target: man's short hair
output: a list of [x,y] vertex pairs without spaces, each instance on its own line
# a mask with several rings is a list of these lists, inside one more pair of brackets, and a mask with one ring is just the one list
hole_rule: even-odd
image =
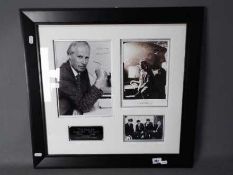
[[133,119],[128,119],[129,122],[133,122]]
[[87,46],[90,50],[90,46],[88,42],[86,41],[73,41],[69,46],[67,50],[67,55],[71,55],[73,53],[72,49],[73,47],[82,46],[80,45]]

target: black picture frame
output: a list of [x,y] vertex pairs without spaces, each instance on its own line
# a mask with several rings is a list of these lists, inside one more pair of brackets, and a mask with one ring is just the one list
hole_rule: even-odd
[[[127,167],[146,167],[150,168],[159,167],[193,167],[193,162],[194,140],[198,90],[199,70],[199,65],[201,53],[201,39],[204,7],[161,7],[159,8],[95,8],[73,9],[20,9],[20,14],[23,38],[25,50],[26,66],[28,89],[29,96],[30,114],[33,164],[35,168],[74,168]],[[40,46],[39,40],[38,25],[48,24],[49,25],[100,24],[178,24],[183,23],[187,24],[186,46],[185,59],[185,66],[183,90],[181,129],[180,142],[180,154],[113,154],[63,155],[49,155],[47,147],[47,138],[45,117],[41,73],[41,69],[40,54],[39,50]],[[164,165],[161,160],[167,162]],[[152,161],[159,162],[153,164]]]

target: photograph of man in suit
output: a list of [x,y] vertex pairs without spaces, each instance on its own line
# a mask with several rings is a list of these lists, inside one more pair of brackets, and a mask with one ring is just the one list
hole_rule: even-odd
[[149,117],[147,120],[146,118],[145,129],[145,139],[151,139],[151,136],[153,128],[153,124],[150,120]]
[[157,139],[162,139],[163,135],[162,121],[161,123],[161,121],[157,121],[154,125],[153,130],[152,138]]
[[154,119],[153,130],[152,135],[152,139],[162,139],[163,137],[163,116],[159,115],[157,117],[156,115]]
[[81,115],[86,112],[89,112],[93,107],[97,100],[101,97],[103,93],[102,88],[106,84],[107,76],[106,72],[105,72],[100,69],[96,69],[95,72],[97,78],[92,86],[91,86],[89,78],[87,69],[86,68],[88,64],[90,56],[90,45],[85,41],[73,41],[69,46],[67,50],[68,61],[62,64],[60,68],[60,78],[58,91],[59,99],[59,115]]
[[128,121],[125,125],[125,136],[127,136],[131,137],[131,140],[134,136],[134,132],[133,119],[128,119]]
[[143,139],[144,137],[144,126],[139,119],[138,121],[137,119],[136,130],[136,138],[139,139]]

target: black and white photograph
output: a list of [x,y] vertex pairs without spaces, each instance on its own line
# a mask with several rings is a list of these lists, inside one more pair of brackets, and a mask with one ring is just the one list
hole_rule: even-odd
[[122,107],[132,106],[165,106],[168,104],[166,103],[168,96],[167,90],[168,86],[168,79],[169,45],[169,40],[152,40],[122,40],[121,44],[123,69],[123,85],[122,83],[123,92]]
[[163,141],[164,135],[164,115],[139,115],[127,115],[129,116],[124,116],[124,140],[125,142],[136,141]]
[[57,91],[58,107],[58,112],[59,116],[78,116],[82,115],[103,116],[111,116],[111,50],[110,52],[111,45],[111,41],[94,41],[76,40],[70,41],[56,40],[52,43],[54,43],[54,51],[55,59],[54,61],[55,67],[59,72],[59,78],[56,80],[59,86]]
[[[136,154],[171,153],[179,153],[181,114],[184,67],[185,43],[185,37],[186,25],[145,25],[141,24],[135,25],[99,25],[85,25],[57,26],[43,25],[39,27],[40,35],[40,48],[43,88],[43,97],[45,105],[46,119],[46,127],[48,142],[49,154]],[[81,127],[102,126],[104,131],[102,137],[95,137],[90,133],[85,133],[85,137],[81,141],[80,135],[69,135],[67,128],[70,126]],[[135,128],[132,135],[124,136],[124,127],[128,120],[123,121],[125,115],[142,115],[137,117],[132,116],[132,122]],[[136,128],[137,121],[146,126],[140,134]],[[131,93],[132,89],[126,89],[130,86],[134,87],[135,84],[141,88],[135,88],[135,93]],[[158,130],[149,128],[151,122],[153,126],[158,123]],[[154,116],[164,115],[163,119],[157,117],[160,121],[156,122]],[[148,84],[138,83],[142,80],[146,80]],[[143,36],[137,35],[143,31]],[[168,119],[165,125],[165,115]],[[170,33],[171,29],[176,32]],[[123,92],[124,86],[127,91]],[[99,140],[93,141],[94,137]],[[131,143],[136,144],[133,148]],[[160,82],[162,85],[157,88]],[[172,123],[176,123],[174,128]],[[149,127],[146,127],[148,122]]]
[[[192,87],[197,87],[196,81],[199,75],[196,71],[198,59],[196,53],[200,47],[200,40],[196,40],[197,20],[196,16],[188,13],[188,9],[181,12],[182,8],[154,8],[138,9],[128,8],[98,9],[91,9],[35,11],[23,11],[21,15],[24,32],[24,42],[26,58],[27,73],[29,80],[30,117],[32,133],[33,149],[33,160],[36,167],[81,167],[152,167],[157,166],[158,160],[170,163],[160,165],[174,167],[178,165],[187,165],[186,159],[192,152],[194,128],[195,115],[196,95]],[[135,18],[138,14],[143,15],[139,18]],[[84,162],[79,165],[74,162]],[[83,157],[87,161],[82,161]]]

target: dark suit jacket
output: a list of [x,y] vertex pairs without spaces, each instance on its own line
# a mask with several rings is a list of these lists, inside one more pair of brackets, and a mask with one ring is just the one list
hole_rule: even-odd
[[152,131],[153,130],[153,126],[152,122],[149,122],[147,125],[145,122],[145,131],[148,132]]
[[147,93],[144,98],[153,99],[165,99],[166,97],[165,91],[166,79],[166,71],[162,68],[161,67],[158,71],[158,74],[154,75],[153,74],[151,69],[148,74],[148,81],[147,85],[148,89],[147,88]]
[[67,62],[62,64],[60,68],[60,79],[58,92],[59,96],[59,111],[60,115],[72,115],[74,109],[78,111],[79,111],[80,114],[90,111],[93,106],[97,100],[101,97],[102,93],[103,93],[102,90],[98,89],[93,85],[91,87],[90,83],[87,70],[83,71],[85,72],[80,73],[78,80],[77,79],[72,71],[71,67],[69,62]]
[[[141,122],[138,126],[138,124],[136,124],[136,132],[139,132],[144,131],[144,126]],[[140,124],[140,128],[139,126]]]
[[125,126],[125,135],[128,136],[130,135],[133,136],[134,132],[133,124],[130,124],[126,123]]
[[163,135],[163,126],[162,125],[158,126],[158,124],[155,124],[154,127],[153,132],[154,130],[153,138],[158,139],[162,139]]

